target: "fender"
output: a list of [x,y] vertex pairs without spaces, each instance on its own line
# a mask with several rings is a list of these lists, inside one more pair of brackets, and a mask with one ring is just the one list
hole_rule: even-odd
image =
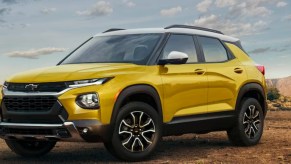
[[263,111],[266,115],[267,107],[267,105],[265,100],[266,98],[266,96],[263,88],[260,84],[256,83],[248,83],[241,87],[241,88],[238,95],[236,104],[236,108],[237,110],[239,106],[241,101],[242,100],[244,95],[248,92],[251,91],[255,91],[259,93],[263,98],[264,99],[262,109],[263,107]]
[[113,122],[115,119],[121,106],[123,101],[129,96],[142,93],[142,94],[146,94],[152,97],[157,105],[157,109],[159,116],[163,119],[162,107],[161,104],[160,97],[158,93],[155,88],[149,85],[145,84],[138,84],[140,85],[136,85],[130,86],[122,90],[117,99],[114,106],[113,111],[110,122]]

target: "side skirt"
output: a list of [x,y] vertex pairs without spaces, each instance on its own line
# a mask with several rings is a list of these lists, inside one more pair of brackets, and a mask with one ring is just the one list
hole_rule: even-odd
[[203,114],[190,116],[174,117],[171,122],[165,123],[164,122],[163,133],[164,136],[175,135],[179,135],[189,133],[205,133],[213,131],[219,131],[228,129],[234,126],[235,122],[235,110],[231,111]]

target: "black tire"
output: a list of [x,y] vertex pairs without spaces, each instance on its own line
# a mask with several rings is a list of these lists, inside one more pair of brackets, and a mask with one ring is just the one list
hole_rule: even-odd
[[51,141],[33,141],[15,140],[5,140],[6,143],[11,150],[17,154],[26,157],[38,157],[46,154],[50,152],[54,147],[56,143],[57,142]]
[[237,146],[250,146],[258,144],[260,140],[263,133],[264,121],[264,114],[262,108],[260,104],[257,99],[251,98],[246,98],[241,101],[241,103],[239,109],[237,109],[237,115],[235,125],[233,128],[227,131],[228,137],[232,144],[236,145]]
[[116,157],[117,156],[115,152],[111,143],[112,142],[104,142],[104,144],[103,142],[104,146],[108,152],[112,155]]
[[[105,146],[112,155],[122,160],[129,161],[139,161],[144,159],[150,156],[153,152],[157,146],[160,141],[162,134],[162,120],[161,118],[153,107],[145,103],[141,102],[130,102],[121,108],[117,116],[116,120],[113,124],[112,132],[112,136],[109,142],[104,143]],[[138,119],[132,119],[136,117]]]

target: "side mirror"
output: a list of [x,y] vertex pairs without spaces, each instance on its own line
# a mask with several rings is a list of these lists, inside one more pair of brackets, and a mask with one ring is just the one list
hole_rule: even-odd
[[167,58],[168,59],[160,59],[158,63],[159,65],[172,64],[184,64],[186,63],[188,59],[188,55],[185,53],[177,51],[174,51],[170,52]]

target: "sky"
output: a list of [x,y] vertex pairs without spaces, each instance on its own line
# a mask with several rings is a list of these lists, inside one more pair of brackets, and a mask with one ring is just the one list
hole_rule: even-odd
[[227,35],[238,37],[241,41],[244,48],[248,53],[256,62],[266,66],[266,78],[275,78],[291,76],[291,2],[286,0],[182,0],[85,0],[81,1],[67,0],[0,0],[0,83],[3,83],[7,77],[16,73],[37,68],[56,65],[62,59],[79,45],[90,37],[111,28],[124,28],[128,29],[132,28],[165,27],[174,24],[180,24],[200,26],[220,30]]

